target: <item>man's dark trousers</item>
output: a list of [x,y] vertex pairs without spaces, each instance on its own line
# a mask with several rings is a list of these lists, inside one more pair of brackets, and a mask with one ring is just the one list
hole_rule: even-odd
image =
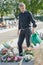
[[26,39],[26,43],[28,48],[30,46],[30,42],[31,30],[30,28],[26,28],[28,29],[24,29],[20,31],[19,39],[18,44],[19,54],[21,57],[22,53],[21,55],[22,51],[22,45],[25,37]]

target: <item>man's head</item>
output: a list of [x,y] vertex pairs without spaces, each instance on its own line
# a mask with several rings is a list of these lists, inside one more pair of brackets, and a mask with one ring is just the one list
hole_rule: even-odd
[[20,3],[19,4],[19,8],[21,12],[24,12],[26,9],[26,7],[24,3],[22,2]]

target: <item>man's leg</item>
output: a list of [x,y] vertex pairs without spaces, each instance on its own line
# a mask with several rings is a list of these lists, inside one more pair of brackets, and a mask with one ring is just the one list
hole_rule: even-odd
[[30,29],[27,29],[25,34],[26,40],[27,47],[31,46],[30,45],[30,43],[31,31]]
[[19,37],[18,43],[19,55],[22,56],[21,52],[22,54],[22,44],[25,37],[25,32],[23,31],[21,31]]

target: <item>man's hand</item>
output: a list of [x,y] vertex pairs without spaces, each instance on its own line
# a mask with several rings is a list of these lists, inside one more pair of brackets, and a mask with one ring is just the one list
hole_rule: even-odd
[[36,33],[35,32],[35,28],[32,28],[32,34]]
[[18,30],[17,34],[19,35],[21,30]]

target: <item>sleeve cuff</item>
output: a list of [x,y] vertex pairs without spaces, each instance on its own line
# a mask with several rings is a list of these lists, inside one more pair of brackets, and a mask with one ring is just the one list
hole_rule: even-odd
[[32,26],[34,27],[34,28],[38,26],[36,24]]

